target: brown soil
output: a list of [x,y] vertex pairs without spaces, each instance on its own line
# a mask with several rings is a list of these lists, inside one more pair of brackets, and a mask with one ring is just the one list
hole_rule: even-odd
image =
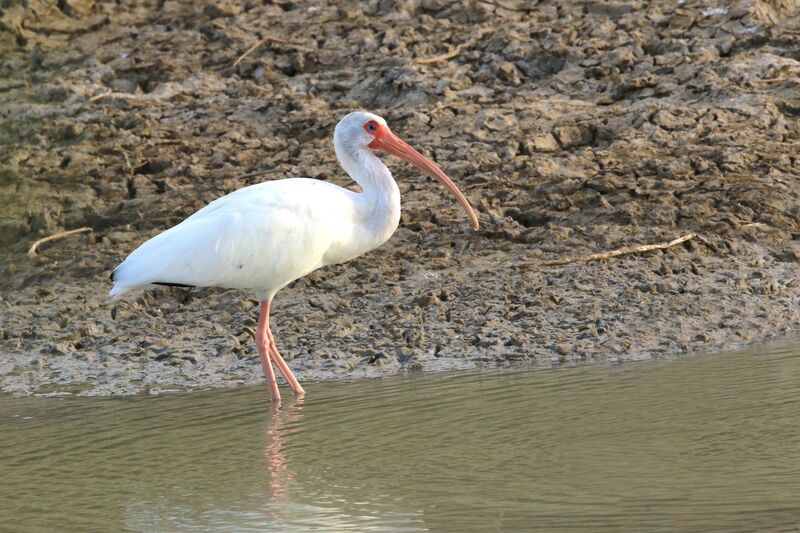
[[[237,291],[162,289],[117,301],[107,299],[109,271],[141,242],[225,193],[256,181],[301,175],[347,185],[330,143],[334,124],[348,111],[364,108],[383,115],[396,132],[433,157],[461,185],[481,214],[482,230],[474,234],[460,209],[448,196],[395,159],[390,161],[404,198],[402,225],[387,245],[351,263],[318,271],[278,294],[272,320],[280,347],[303,380],[517,363],[544,365],[601,359],[619,362],[736,345],[796,331],[800,325],[800,125],[800,8],[795,0],[572,2],[495,1],[229,2],[151,1],[134,7],[89,0],[7,2],[0,6],[0,266],[0,390],[15,393],[126,394],[146,389],[221,386],[261,380],[252,334],[257,302]],[[693,230],[702,236],[670,249],[596,262],[526,269],[519,264],[670,240]],[[45,244],[35,259],[25,256],[30,243],[43,236],[85,225],[94,231]]]

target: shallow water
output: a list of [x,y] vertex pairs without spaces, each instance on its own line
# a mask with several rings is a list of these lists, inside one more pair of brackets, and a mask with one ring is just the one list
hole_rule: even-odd
[[455,373],[341,383],[307,384],[308,399],[270,410],[262,387],[114,399],[0,398],[0,531],[515,531],[682,530],[686,531],[793,530],[800,527],[800,344],[784,344],[752,350],[656,363],[511,372]]

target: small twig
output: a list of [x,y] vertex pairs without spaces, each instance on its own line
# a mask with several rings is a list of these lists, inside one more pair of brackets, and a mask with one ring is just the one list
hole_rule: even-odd
[[759,222],[750,222],[752,223],[747,223],[733,229],[735,229],[756,228],[761,229],[773,229],[772,227],[767,224],[766,224]]
[[159,102],[169,99],[183,91],[166,92],[161,94],[152,93],[146,94],[133,94],[118,92],[109,91],[98,94],[88,100],[90,102],[96,102],[105,98],[109,98],[113,100],[120,100],[144,102],[148,102],[152,101]]
[[760,84],[770,84],[784,82],[797,83],[797,80],[793,78],[764,78],[760,79],[755,79],[747,80],[751,83]]
[[61,232],[39,239],[32,244],[27,253],[29,257],[34,257],[39,246],[44,243],[65,238],[72,235],[92,231],[92,228],[88,227],[82,227],[77,229]]
[[102,99],[112,94],[113,92],[110,88],[109,90],[91,97],[88,101],[88,102],[93,103]]
[[640,253],[669,248],[687,241],[698,236],[696,233],[690,233],[668,242],[655,244],[629,246],[610,251],[578,257],[545,261],[536,263],[525,263],[514,265],[518,268],[525,267],[558,266],[578,262],[586,262],[606,259],[636,253]]
[[235,69],[238,65],[243,60],[258,48],[267,42],[270,42],[284,44],[291,44],[284,40],[274,37],[268,36],[258,41],[247,50],[233,63],[232,68]]
[[462,49],[467,43],[462,43],[454,48],[448,52],[444,54],[432,57],[425,58],[419,59],[415,59],[413,62],[420,65],[431,64],[437,62],[446,60],[456,56],[460,53]]
[[448,52],[444,54],[432,57],[415,59],[411,61],[416,64],[425,65],[430,64],[449,59],[458,55],[465,48],[473,45],[480,40],[487,31],[488,30],[481,30],[475,38],[460,44],[455,47]]
[[134,174],[134,168],[131,163],[126,150],[122,146],[115,142],[115,146],[122,154],[129,174],[132,175]]

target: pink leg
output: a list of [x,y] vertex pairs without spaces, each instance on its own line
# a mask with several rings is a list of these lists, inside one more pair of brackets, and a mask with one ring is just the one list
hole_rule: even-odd
[[270,351],[273,361],[279,369],[290,386],[295,396],[301,397],[305,395],[305,391],[304,390],[295,376],[276,348],[275,340],[270,328],[268,326],[267,331],[270,341]]
[[271,335],[269,331],[269,302],[262,300],[259,310],[259,317],[256,335],[256,344],[261,360],[263,370],[269,391],[271,400],[276,403],[280,403],[280,394],[272,365],[270,361]]
[[304,396],[305,392],[297,379],[287,364],[277,350],[274,337],[269,326],[270,301],[262,301],[260,305],[259,326],[258,324],[259,333],[267,338],[264,346],[267,357],[262,353],[262,364],[272,397],[272,387],[269,383],[275,383],[275,389],[278,390],[270,360],[277,366],[290,386],[295,396],[300,397]]

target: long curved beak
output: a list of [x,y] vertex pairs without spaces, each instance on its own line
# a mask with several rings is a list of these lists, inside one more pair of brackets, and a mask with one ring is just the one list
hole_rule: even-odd
[[434,163],[386,128],[382,128],[368,146],[373,149],[382,150],[399,157],[407,161],[438,181],[445,187],[450,190],[467,213],[475,230],[479,230],[479,222],[476,214],[467,199],[450,178]]

